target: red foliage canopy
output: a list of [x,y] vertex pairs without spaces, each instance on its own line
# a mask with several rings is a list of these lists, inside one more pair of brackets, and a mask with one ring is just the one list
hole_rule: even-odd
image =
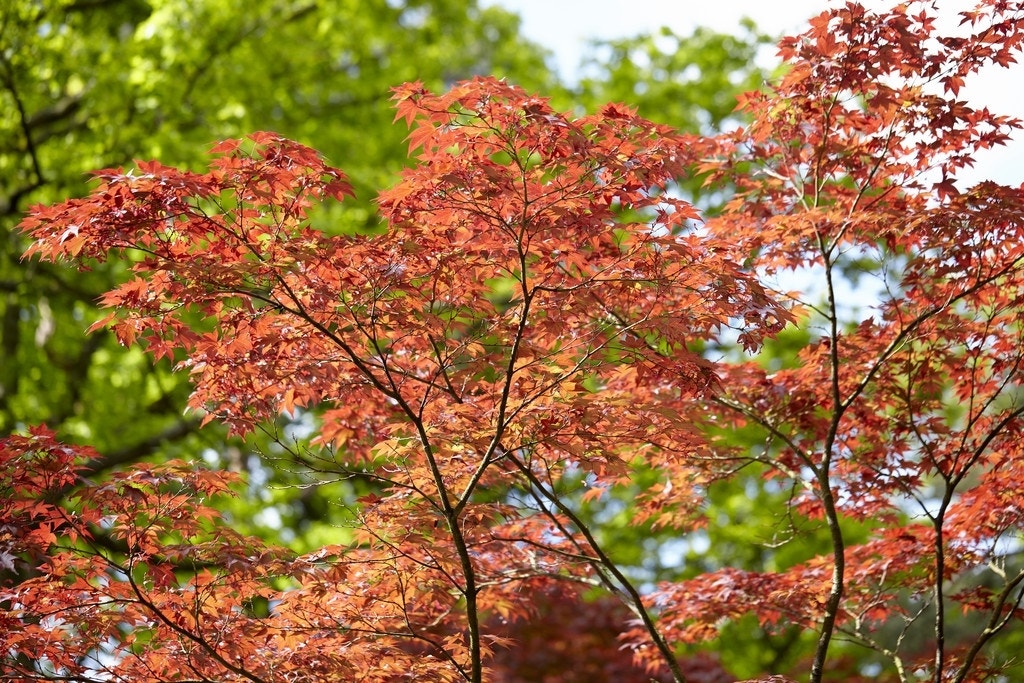
[[[136,468],[95,484],[72,475],[79,452],[42,430],[3,442],[1,544],[4,667],[20,677],[121,680],[482,680],[505,636],[486,625],[532,613],[531,594],[558,595],[565,581],[604,587],[630,608],[634,625],[621,636],[649,672],[686,680],[675,646],[713,638],[722,623],[752,613],[766,629],[785,623],[818,632],[810,679],[826,675],[830,642],[838,634],[886,656],[897,673],[924,671],[935,680],[977,680],[996,664],[980,656],[993,638],[1020,618],[1024,569],[1014,560],[1024,513],[1020,319],[1024,316],[1024,198],[1021,190],[988,183],[961,192],[954,178],[979,149],[1003,142],[1018,122],[956,100],[961,83],[986,63],[1009,64],[1024,40],[1024,7],[990,0],[964,15],[964,36],[938,37],[926,5],[873,14],[853,3],[813,19],[807,32],[780,44],[790,69],[778,85],[743,98],[752,125],[717,138],[684,137],[618,104],[575,118],[503,81],[477,78],[438,96],[413,83],[395,89],[397,116],[409,123],[416,166],[378,200],[386,226],[380,233],[336,235],[320,229],[314,208],[350,193],[343,175],[308,148],[268,132],[218,144],[207,173],[187,173],[152,162],[100,172],[92,195],[33,210],[20,226],[35,240],[27,255],[86,263],[115,256],[132,264],[133,278],[103,298],[117,336],[192,374],[192,408],[242,434],[283,413],[317,412],[319,452],[306,456],[325,470],[373,477],[382,491],[361,501],[357,543],[298,556],[229,531],[207,499],[225,492],[230,477],[180,464]],[[726,568],[643,592],[605,551],[577,504],[629,480],[639,463],[659,476],[634,502],[636,519],[685,534],[700,526],[707,487],[757,462],[771,480],[797,490],[786,513],[822,521],[831,552],[773,573]],[[794,320],[816,330],[793,367],[769,372],[756,361],[719,365],[697,351],[702,343],[737,344],[749,352]],[[705,220],[673,191],[672,179],[700,172],[736,193],[723,211]],[[861,269],[879,276],[879,305],[857,325],[844,326],[840,274]],[[804,267],[819,273],[824,301],[768,289],[759,279]],[[947,642],[947,612],[954,605],[976,619],[969,637]],[[932,647],[910,651],[901,643],[930,616]],[[718,434],[757,430],[765,445],[754,449]],[[871,528],[867,543],[849,545],[845,521]],[[874,630],[900,624],[895,644],[875,637]]]

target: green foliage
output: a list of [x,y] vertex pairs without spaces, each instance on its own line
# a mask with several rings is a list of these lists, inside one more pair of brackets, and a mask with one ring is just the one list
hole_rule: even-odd
[[710,133],[718,130],[735,114],[737,93],[761,88],[769,74],[754,63],[759,49],[773,43],[773,38],[758,31],[752,21],[744,19],[739,35],[722,34],[700,26],[689,36],[680,35],[664,26],[659,33],[594,43],[585,70],[586,76],[580,82],[578,99],[590,109],[603,102],[620,101],[636,106],[641,115],[686,131]]

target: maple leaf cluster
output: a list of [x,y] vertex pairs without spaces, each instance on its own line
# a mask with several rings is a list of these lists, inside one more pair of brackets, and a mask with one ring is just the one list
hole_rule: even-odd
[[[117,339],[169,360],[193,379],[190,408],[242,435],[283,414],[313,413],[317,435],[295,458],[324,475],[369,477],[377,489],[359,501],[353,542],[301,556],[233,532],[215,510],[233,478],[187,465],[138,466],[95,484],[75,474],[90,452],[61,444],[44,428],[2,442],[0,558],[4,666],[19,677],[75,680],[454,681],[506,676],[501,651],[534,638],[518,625],[582,598],[573,585],[604,590],[630,612],[607,623],[649,677],[719,680],[728,674],[711,658],[679,659],[682,645],[715,640],[723,624],[752,615],[766,631],[793,625],[818,635],[806,665],[813,681],[822,681],[834,637],[883,655],[900,676],[914,670],[939,680],[971,680],[996,667],[982,656],[990,641],[1020,620],[1024,569],[1017,560],[1024,509],[1020,320],[1024,317],[1024,200],[1021,189],[986,183],[961,191],[954,179],[980,149],[1004,142],[1020,122],[960,103],[956,92],[983,64],[1010,64],[1024,39],[1024,7],[992,0],[963,15],[967,36],[938,37],[926,6],[871,13],[854,3],[814,18],[806,32],[779,44],[790,69],[778,84],[742,99],[751,125],[711,139],[682,135],[619,104],[575,117],[504,81],[480,77],[435,95],[416,82],[395,89],[396,117],[408,123],[415,165],[379,197],[381,231],[337,235],[323,228],[324,208],[352,193],[344,175],[308,147],[268,132],[217,144],[206,173],[186,172],[151,162],[98,172],[90,196],[32,209],[20,226],[34,240],[26,255],[78,263],[119,257],[131,266],[132,278],[102,298]],[[779,514],[821,525],[829,551],[771,572],[727,567],[643,588],[606,550],[584,506],[632,484],[639,466],[658,476],[630,502],[635,522],[683,536],[703,526],[709,488],[754,465],[766,486],[793,490]],[[757,357],[724,364],[700,350],[731,345],[752,354],[791,322],[815,330],[787,367],[766,369]],[[846,325],[840,274],[860,268],[881,284],[871,316]],[[733,193],[725,208],[706,218],[677,194],[673,180],[696,174]],[[767,277],[802,268],[820,274],[821,294],[774,291]],[[946,614],[954,605],[982,625],[947,645]],[[932,647],[902,646],[924,627]],[[734,436],[754,432],[764,444],[753,448]],[[868,530],[866,540],[852,541],[850,523]],[[897,624],[895,643],[877,634]],[[530,601],[548,595],[546,612]]]

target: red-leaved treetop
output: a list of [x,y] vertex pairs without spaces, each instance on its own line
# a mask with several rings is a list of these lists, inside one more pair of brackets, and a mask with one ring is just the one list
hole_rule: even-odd
[[[1010,64],[1024,37],[1023,5],[989,0],[965,16],[962,37],[937,36],[927,5],[913,3],[876,16],[854,4],[817,17],[805,34],[781,42],[789,70],[778,86],[745,96],[749,127],[717,138],[684,137],[617,104],[578,118],[499,80],[480,78],[434,95],[415,82],[395,89],[397,116],[409,124],[416,165],[378,199],[385,225],[379,233],[338,235],[322,229],[327,206],[351,192],[343,174],[309,148],[268,132],[218,144],[205,174],[150,163],[98,172],[91,196],[33,209],[20,227],[35,240],[26,255],[82,263],[117,257],[131,265],[132,278],[102,299],[112,313],[98,324],[192,375],[191,408],[243,435],[285,413],[312,412],[319,418],[314,444],[293,454],[312,469],[377,481],[377,492],[359,501],[355,541],[299,556],[229,530],[215,507],[234,479],[181,463],[135,467],[98,483],[74,475],[89,450],[63,445],[43,427],[1,443],[0,654],[6,678],[90,681],[485,681],[494,650],[515,647],[513,630],[488,626],[537,616],[532,595],[576,595],[575,583],[599,588],[620,599],[634,619],[620,637],[652,678],[687,681],[682,645],[713,638],[720,624],[751,613],[765,629],[785,622],[819,634],[807,664],[811,681],[869,675],[830,663],[830,646],[838,636],[881,654],[898,680],[983,680],[1007,662],[986,659],[987,646],[1022,615],[1021,524],[1024,506],[1020,320],[1024,317],[1024,203],[1021,191],[988,183],[960,192],[953,180],[979,149],[1003,142],[1017,123],[955,100],[962,82],[986,63]],[[641,586],[610,556],[570,484],[586,483],[585,502],[628,482],[639,464],[659,477],[631,503],[636,520],[685,535],[702,525],[708,487],[758,462],[772,485],[795,490],[781,514],[822,521],[831,551],[771,574],[727,568],[659,586]],[[792,368],[771,372],[755,361],[723,365],[697,352],[705,342],[757,352],[763,340],[796,320],[814,332]],[[735,194],[724,210],[707,220],[673,192],[673,179],[698,173]],[[877,276],[879,305],[859,324],[847,325],[840,286],[844,272]],[[809,266],[820,276],[820,291],[774,293],[758,278]],[[754,428],[764,445],[752,450],[721,435]],[[848,544],[850,522],[871,530],[866,543]],[[971,616],[947,639],[949,610]]]

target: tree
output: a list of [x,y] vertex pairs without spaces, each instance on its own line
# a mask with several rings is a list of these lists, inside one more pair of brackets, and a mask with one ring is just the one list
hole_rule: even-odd
[[[811,267],[821,277],[824,301],[796,294],[810,337],[792,368],[766,368],[755,361],[731,366],[723,380],[726,391],[699,409],[711,429],[758,429],[762,446],[730,449],[736,465],[755,463],[785,490],[794,490],[792,510],[828,531],[832,557],[810,558],[781,572],[744,573],[727,568],[665,588],[661,604],[685,606],[675,613],[678,639],[699,638],[723,612],[722,597],[713,587],[727,585],[736,605],[748,596],[775,595],[752,610],[763,623],[783,619],[815,626],[819,634],[812,664],[812,681],[824,677],[832,638],[839,637],[876,652],[900,680],[924,675],[934,680],[975,680],[1013,662],[1012,646],[983,663],[978,655],[1021,616],[1020,520],[1013,499],[1021,410],[1018,375],[1021,189],[986,183],[960,192],[953,179],[979,149],[1001,143],[1020,122],[956,101],[964,80],[988,62],[1008,66],[1021,46],[1020,4],[985,3],[963,15],[963,36],[936,36],[926,6],[874,15],[855,5],[813,19],[810,31],[780,44],[792,70],[774,90],[750,95],[745,105],[762,114],[749,129],[696,150],[711,175],[726,177],[742,189],[735,201],[707,229],[729,231],[751,255],[751,265],[766,274]],[[844,271],[876,279],[880,301],[869,316],[852,322],[839,285]],[[851,543],[867,526],[868,541]]]
[[[396,89],[397,115],[409,123],[417,164],[378,199],[385,232],[337,234],[319,228],[352,189],[342,173],[309,148],[269,132],[217,144],[208,172],[183,171],[154,162],[100,172],[91,196],[33,209],[20,226],[34,240],[29,254],[90,264],[116,256],[134,275],[104,298],[114,335],[190,373],[193,411],[244,434],[286,414],[316,414],[315,447],[280,437],[278,446],[324,477],[364,479],[376,484],[350,511],[352,540],[298,555],[231,531],[216,506],[234,477],[184,464],[133,467],[64,495],[89,450],[62,445],[44,428],[4,441],[3,568],[20,573],[3,586],[6,668],[28,678],[180,680],[483,680],[508,635],[525,642],[531,632],[500,627],[529,621],[539,593],[545,610],[593,591],[616,597],[634,616],[620,636],[651,676],[700,681],[691,646],[750,623],[792,639],[793,654],[758,680],[807,674],[811,680],[997,680],[1015,665],[1008,643],[1022,632],[1020,342],[1024,188],[958,188],[954,177],[979,149],[1003,142],[1019,122],[956,101],[962,83],[985,64],[1010,64],[1024,39],[1024,6],[990,0],[964,15],[963,36],[940,36],[923,5],[874,14],[855,4],[815,17],[806,33],[780,43],[790,68],[779,84],[743,98],[753,124],[723,136],[680,135],[615,104],[587,117],[560,114],[539,98],[493,78],[466,81],[437,96],[416,82]],[[744,470],[757,471],[780,496],[770,497],[789,543],[765,551],[774,565],[757,571],[720,566],[646,587],[608,550],[588,506],[617,490],[633,490],[635,523],[672,532],[695,554],[717,491]],[[699,175],[738,191],[721,212],[704,217],[674,193],[674,179]],[[879,304],[852,325],[838,289],[844,272],[877,278]],[[809,268],[820,274],[824,296],[770,290],[764,283],[779,272]],[[709,356],[734,345],[754,353],[767,342],[769,356],[729,362]]]
[[[243,434],[276,415],[326,404],[319,433],[328,454],[295,453],[311,467],[346,476],[357,471],[384,483],[383,495],[366,496],[357,515],[366,555],[359,563],[374,576],[360,593],[386,612],[377,629],[386,640],[403,636],[426,640],[454,673],[480,681],[485,650],[479,620],[485,611],[512,612],[522,583],[542,583],[560,572],[599,582],[626,596],[639,615],[646,615],[638,590],[588,539],[577,518],[553,493],[566,470],[588,472],[594,486],[628,475],[628,464],[648,450],[671,460],[693,440],[670,407],[685,395],[707,390],[714,379],[709,365],[684,345],[735,320],[750,319],[741,335],[752,347],[785,313],[727,258],[716,238],[677,235],[696,215],[689,204],[653,190],[682,173],[683,139],[614,105],[597,116],[569,119],[517,88],[489,80],[468,82],[436,97],[414,83],[398,92],[398,114],[414,125],[410,146],[421,149],[420,164],[378,201],[393,230],[380,235],[331,235],[312,228],[308,213],[314,202],[342,199],[351,189],[341,174],[308,148],[267,133],[217,145],[210,172],[200,175],[146,163],[135,173],[104,171],[92,196],[37,211],[22,224],[35,238],[33,253],[93,259],[129,249],[143,254],[134,278],[106,296],[105,304],[132,310],[113,325],[125,345],[141,338],[156,359],[177,353],[195,383],[191,407]],[[416,586],[396,612],[391,574]],[[618,214],[657,209],[653,222],[626,221]],[[628,400],[634,409],[628,421],[614,408]]]

